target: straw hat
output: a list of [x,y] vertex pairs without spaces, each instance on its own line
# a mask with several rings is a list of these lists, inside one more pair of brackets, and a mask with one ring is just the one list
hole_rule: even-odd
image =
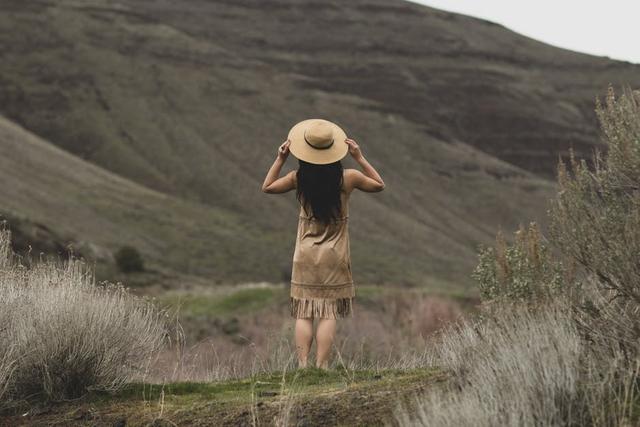
[[310,163],[319,164],[326,164],[338,161],[344,157],[348,151],[348,146],[345,141],[347,137],[345,132],[337,125],[329,121],[321,119],[309,119],[300,122],[293,126],[289,133],[288,138],[291,142],[289,148],[290,152],[297,158]]

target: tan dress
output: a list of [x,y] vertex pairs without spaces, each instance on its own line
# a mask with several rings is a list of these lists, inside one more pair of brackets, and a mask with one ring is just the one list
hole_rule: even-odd
[[334,223],[326,225],[307,214],[301,205],[296,242],[293,259],[290,300],[291,316],[295,318],[341,318],[352,315],[352,301],[355,294],[354,284],[352,279],[348,227],[348,210],[349,194],[342,190],[341,195],[343,215]]

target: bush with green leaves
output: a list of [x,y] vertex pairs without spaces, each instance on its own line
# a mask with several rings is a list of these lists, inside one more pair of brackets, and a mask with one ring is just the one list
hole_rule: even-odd
[[551,237],[561,252],[572,257],[596,280],[600,289],[612,291],[616,296],[632,300],[640,304],[640,197],[640,95],[629,90],[618,100],[611,89],[604,104],[598,103],[597,109],[608,150],[606,155],[596,154],[591,168],[584,160],[578,161],[571,155],[569,166],[561,162],[558,169],[559,192],[550,209],[551,218]]
[[[597,112],[606,145],[606,154],[597,151],[590,165],[584,159],[578,160],[571,154],[568,163],[560,161],[558,167],[558,194],[551,202],[549,244],[543,244],[543,239],[534,224],[528,230],[520,229],[513,244],[506,244],[502,234],[498,236],[496,246],[481,250],[479,264],[473,274],[485,299],[504,297],[520,300],[548,293],[548,289],[571,288],[575,263],[579,270],[591,277],[588,282],[597,285],[597,289],[614,292],[616,298],[631,299],[640,305],[640,265],[638,259],[640,245],[640,92],[627,89],[619,99],[611,87],[604,103],[597,101]],[[559,257],[566,260],[567,268],[559,261]],[[555,258],[550,252],[549,247],[556,249]]]
[[[571,152],[568,163],[560,161],[558,167],[558,194],[551,202],[549,245],[545,244],[535,225],[517,232],[515,242],[509,246],[499,234],[496,246],[483,249],[479,256],[479,263],[473,274],[484,298],[489,300],[501,297],[523,300],[542,294],[553,294],[553,290],[572,290],[575,269],[582,274],[582,282],[591,284],[600,291],[613,293],[611,297],[629,299],[640,305],[640,265],[638,259],[640,245],[640,92],[627,89],[619,99],[610,87],[605,103],[597,102],[597,111],[607,149],[605,154],[597,151],[590,165],[585,159],[577,160]],[[556,249],[555,256],[550,253],[549,247]],[[564,264],[559,259],[567,260]]]
[[131,246],[123,246],[115,253],[115,257],[116,263],[120,271],[124,273],[129,273],[140,272],[144,271],[144,262],[141,253],[135,248]]
[[[595,153],[592,166],[571,157],[568,165],[561,163],[559,167],[559,192],[551,207],[551,238],[560,251],[575,259],[582,271],[585,290],[575,312],[575,319],[585,340],[590,343],[589,352],[596,355],[598,362],[594,368],[602,371],[603,383],[609,383],[608,389],[628,390],[627,397],[612,392],[604,400],[605,404],[621,412],[640,404],[640,382],[638,375],[640,368],[640,92],[627,89],[619,98],[611,88],[604,103],[597,102],[597,110],[607,148],[607,154]],[[630,388],[619,379],[629,377],[629,372],[636,372]]]
[[399,413],[399,422],[406,425],[463,426],[528,425],[607,426],[640,425],[640,268],[640,92],[628,89],[619,97],[610,89],[604,103],[598,102],[596,107],[607,151],[596,152],[592,161],[577,160],[572,152],[567,162],[561,161],[558,168],[558,195],[550,202],[550,237],[545,242],[535,225],[517,232],[513,243],[508,244],[500,234],[494,247],[483,249],[473,276],[478,283],[483,300],[492,303],[477,323],[468,323],[441,335],[434,359],[451,370],[454,382],[448,393],[430,393],[419,403],[417,414]]
[[522,302],[537,301],[543,298],[555,295],[564,289],[562,284],[570,280],[570,270],[564,268],[562,263],[554,260],[547,245],[543,241],[536,223],[531,223],[528,228],[521,227],[515,234],[515,244],[507,244],[501,232],[497,235],[495,247],[489,247],[482,249],[479,255],[479,263],[472,274],[478,285],[482,297],[484,301],[507,300]]

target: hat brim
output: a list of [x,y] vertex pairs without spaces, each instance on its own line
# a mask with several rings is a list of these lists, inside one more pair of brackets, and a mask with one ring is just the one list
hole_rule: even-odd
[[[290,152],[297,158],[306,162],[317,164],[329,164],[341,160],[347,153],[349,148],[345,141],[347,137],[346,133],[337,125],[331,122],[320,119],[309,119],[300,122],[293,126],[289,132],[288,138],[291,142],[289,148]],[[309,125],[318,120],[322,120],[332,125],[333,131],[334,142],[328,149],[319,149],[315,148],[306,142],[304,138],[305,132]]]

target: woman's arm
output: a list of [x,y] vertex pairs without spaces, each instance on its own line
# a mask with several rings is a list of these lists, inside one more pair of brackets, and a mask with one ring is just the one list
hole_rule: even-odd
[[295,171],[292,171],[283,177],[279,177],[282,168],[289,154],[289,149],[290,141],[288,140],[279,146],[278,150],[278,154],[274,162],[268,172],[262,186],[262,191],[266,193],[278,194],[287,192],[295,188]]
[[381,177],[374,167],[366,160],[358,144],[353,139],[347,139],[346,142],[349,146],[349,152],[362,169],[362,172],[355,170],[353,174],[354,187],[366,192],[377,192],[381,191],[385,188],[385,184]]

